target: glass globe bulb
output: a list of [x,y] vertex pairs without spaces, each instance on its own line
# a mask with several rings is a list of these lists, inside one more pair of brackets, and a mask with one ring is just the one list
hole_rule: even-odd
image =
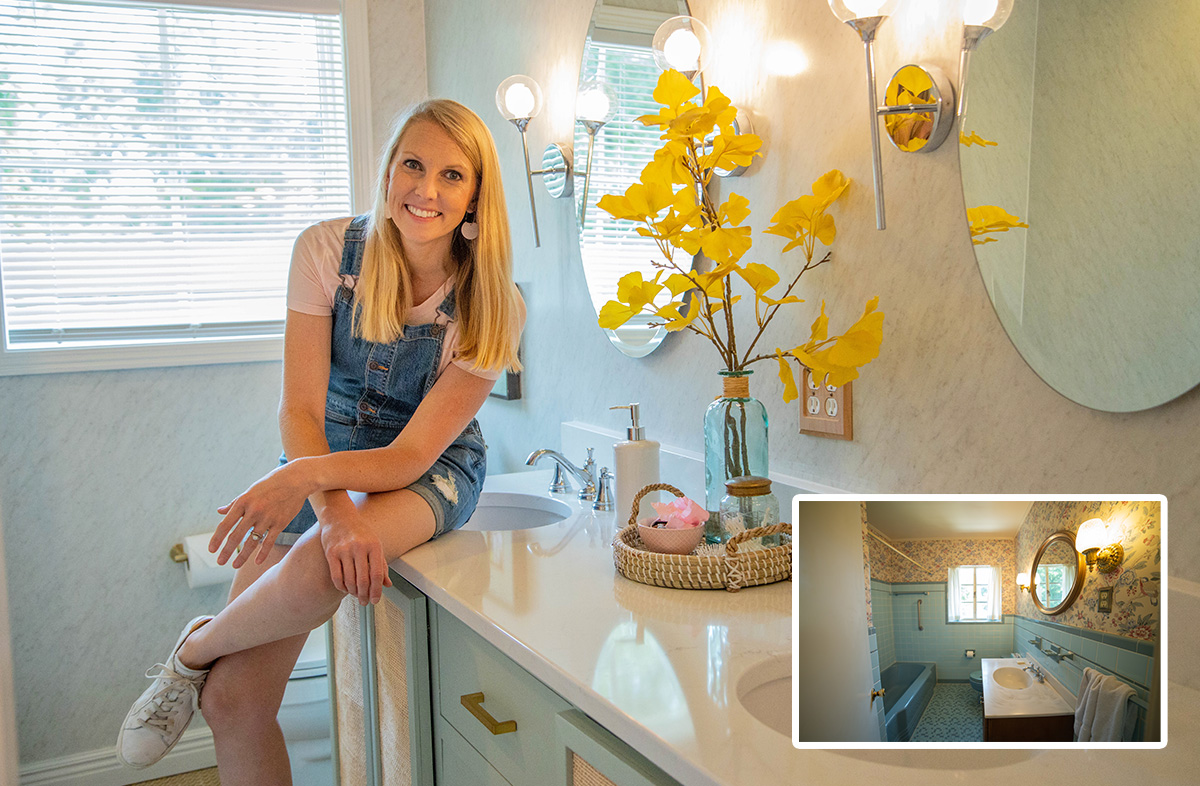
[[514,75],[503,81],[497,88],[495,99],[497,107],[503,116],[509,120],[520,120],[534,117],[540,112],[543,100],[540,86],[530,77],[522,75]]
[[847,22],[859,19],[890,16],[899,0],[827,0],[833,13],[840,21]]
[[687,16],[678,16],[667,20],[660,25],[653,38],[652,47],[655,63],[663,70],[674,69],[691,76],[703,70],[707,65],[711,52],[709,31],[706,26],[693,17]]
[[1108,527],[1100,518],[1092,518],[1080,525],[1075,538],[1075,549],[1081,553],[1091,549],[1102,549],[1111,544],[1111,540],[1108,536]]
[[1023,572],[1018,574],[1016,581],[1019,587],[1028,587],[1030,583],[1030,574],[1026,572]]
[[962,8],[964,24],[985,27],[993,31],[998,30],[1007,20],[1011,14],[1013,6],[1013,0],[963,0]]
[[619,105],[617,93],[608,83],[601,80],[590,80],[579,87],[576,103],[576,118],[585,121],[602,124],[610,122],[616,114]]

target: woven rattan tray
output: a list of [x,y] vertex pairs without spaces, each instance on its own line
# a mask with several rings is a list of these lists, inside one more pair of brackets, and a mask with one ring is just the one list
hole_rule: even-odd
[[[740,532],[724,544],[723,554],[718,547],[713,554],[694,553],[686,555],[661,554],[647,550],[638,533],[637,514],[639,503],[645,494],[659,490],[669,491],[678,497],[684,496],[681,491],[667,484],[652,484],[645,487],[635,496],[628,525],[617,534],[613,542],[615,567],[624,577],[649,585],[681,589],[725,589],[733,593],[745,587],[769,584],[791,578],[792,547],[790,539],[783,545],[741,552],[738,545],[751,539],[781,533],[791,535],[791,525],[780,523]],[[696,551],[705,549],[703,545]]]

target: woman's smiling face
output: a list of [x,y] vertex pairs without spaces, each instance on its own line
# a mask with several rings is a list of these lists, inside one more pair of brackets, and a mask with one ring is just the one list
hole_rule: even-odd
[[477,191],[477,176],[466,155],[443,129],[431,122],[419,121],[410,126],[399,142],[393,162],[388,172],[387,195],[388,215],[400,232],[406,252],[415,253],[443,248],[448,258],[453,233],[458,227],[467,211],[473,209]]

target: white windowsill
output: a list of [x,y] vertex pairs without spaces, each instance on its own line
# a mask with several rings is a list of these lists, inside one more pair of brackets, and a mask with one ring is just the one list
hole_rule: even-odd
[[0,350],[0,377],[39,374],[236,363],[281,361],[283,356],[283,338],[262,338],[243,340],[214,340],[118,347],[50,350],[45,349],[20,351]]

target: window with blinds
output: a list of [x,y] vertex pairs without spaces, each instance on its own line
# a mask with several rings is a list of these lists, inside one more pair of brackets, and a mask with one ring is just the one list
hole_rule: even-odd
[[[658,113],[660,107],[651,96],[661,73],[649,47],[605,42],[592,39],[586,47],[580,81],[595,79],[607,81],[618,94],[619,112],[596,136],[587,206],[579,239],[592,300],[597,313],[607,300],[615,299],[619,277],[639,269],[648,280],[657,271],[649,262],[663,259],[654,239],[638,236],[636,222],[615,220],[595,205],[606,194],[623,194],[628,187],[639,179],[642,170],[652,159],[661,142],[659,128],[645,126],[637,120],[640,116]],[[581,124],[577,124],[574,145],[580,179],[586,164],[588,137]],[[663,292],[660,305],[666,303],[669,293]],[[583,192],[581,179],[576,185],[577,193]],[[690,268],[691,260],[687,259],[681,266]]]
[[105,0],[0,0],[0,287],[2,291],[5,355],[27,351],[244,340],[282,335],[290,248],[299,232],[314,221],[351,212],[350,171],[340,17],[335,13],[307,13]]

